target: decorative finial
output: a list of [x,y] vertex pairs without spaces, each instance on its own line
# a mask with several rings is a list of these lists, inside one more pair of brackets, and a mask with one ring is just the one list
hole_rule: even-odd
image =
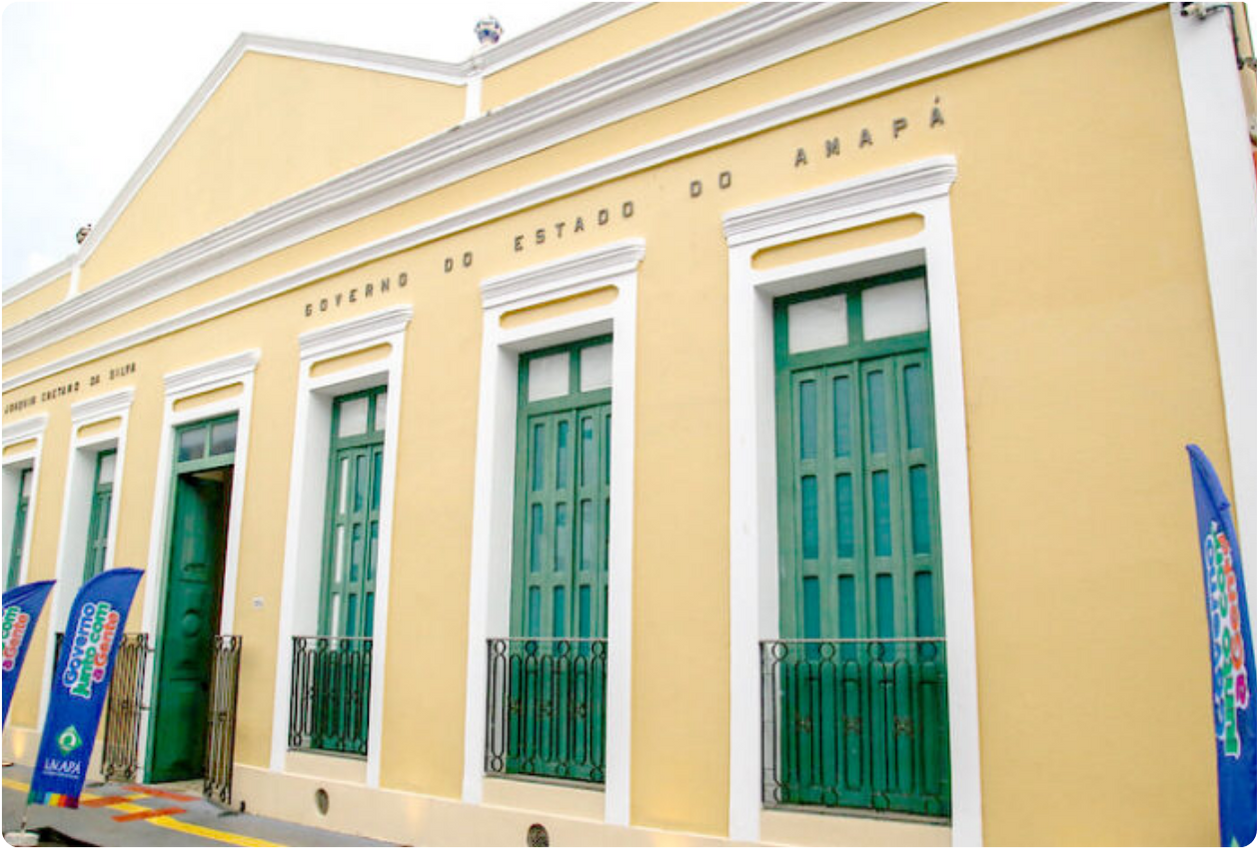
[[474,30],[479,42],[482,46],[486,46],[496,44],[500,39],[503,31],[502,26],[498,20],[492,16],[486,16],[476,22]]
[[89,223],[79,228],[76,234],[76,244],[82,244],[87,238],[92,230],[93,224]]

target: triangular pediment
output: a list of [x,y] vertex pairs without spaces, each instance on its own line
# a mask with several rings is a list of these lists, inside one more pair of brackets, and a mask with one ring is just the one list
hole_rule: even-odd
[[81,291],[328,179],[460,122],[464,114],[465,93],[459,66],[260,36],[242,36],[210,75],[97,225],[82,250]]

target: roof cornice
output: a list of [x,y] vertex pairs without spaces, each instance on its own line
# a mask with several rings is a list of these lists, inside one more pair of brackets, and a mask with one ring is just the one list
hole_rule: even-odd
[[[83,362],[174,331],[377,258],[435,239],[565,194],[810,115],[1154,8],[1154,3],[1089,3],[1059,6],[864,71],[496,197],[279,276],[9,378],[3,384],[4,392]],[[528,124],[483,137],[485,142],[459,157],[463,145],[478,139],[472,134],[519,118],[510,106],[435,139],[425,140],[284,201],[119,276],[6,331],[3,359],[7,362],[81,330],[285,246],[353,220],[484,168],[486,163],[517,157],[547,129],[570,134],[579,118],[606,121],[617,99],[541,126]],[[919,8],[894,4],[863,3],[822,6],[823,13],[856,8],[866,13],[910,15]],[[759,52],[737,44],[731,49],[736,58],[769,62],[763,41]],[[741,65],[723,54],[706,67],[737,74]],[[705,77],[694,67],[689,75],[664,75],[698,86]],[[785,46],[810,43],[798,32]],[[863,20],[866,28],[879,25],[877,14]],[[642,89],[631,89],[636,103],[644,97]],[[805,4],[780,4],[777,9],[799,8]],[[438,144],[454,147],[444,155]],[[519,110],[535,104],[518,101]],[[842,38],[830,27],[831,40]]]
[[452,63],[399,54],[256,33],[244,33],[241,37],[244,41],[243,50],[279,56],[302,59],[400,75],[460,86],[466,84],[468,62]]
[[646,2],[593,2],[585,4],[570,12],[476,53],[461,65],[467,74],[496,72],[516,63],[650,5]]
[[[806,51],[917,12],[933,3],[871,3],[765,3],[743,7],[543,90],[302,191],[122,273],[6,330],[3,361],[7,362],[240,265],[417,196],[654,107],[668,103]],[[193,101],[206,99],[226,70],[216,70]],[[248,37],[242,37],[219,66],[227,68]],[[88,249],[104,228],[98,226],[82,246]],[[191,101],[186,120],[196,114]]]
[[[564,15],[456,63],[426,59],[341,45],[255,33],[241,33],[190,98],[111,203],[77,251],[62,263],[83,263],[89,258],[138,191],[245,53],[250,52],[316,61],[413,77],[461,87],[478,74],[492,73],[643,7],[647,3],[588,3]],[[32,290],[42,284],[27,285],[25,281],[10,289]],[[42,280],[45,271],[35,276]]]

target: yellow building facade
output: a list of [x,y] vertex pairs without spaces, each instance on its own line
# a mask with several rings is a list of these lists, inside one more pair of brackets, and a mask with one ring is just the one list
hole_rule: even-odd
[[8,583],[58,579],[5,728],[5,757],[33,761],[60,629],[82,579],[112,565],[146,570],[127,630],[145,636],[143,701],[134,748],[137,781],[194,777],[203,766],[210,647],[239,636],[229,804],[259,813],[410,844],[517,844],[538,824],[555,844],[1212,844],[1217,823],[1210,686],[1186,442],[1214,457],[1252,561],[1255,541],[1255,270],[1252,70],[1239,75],[1230,15],[1163,4],[592,4],[457,65],[246,34],[227,53],[74,255],[3,296],[4,558]]

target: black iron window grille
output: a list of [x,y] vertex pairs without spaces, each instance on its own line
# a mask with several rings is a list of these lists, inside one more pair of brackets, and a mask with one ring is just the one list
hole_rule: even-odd
[[372,637],[323,637],[295,636],[293,640],[292,674],[290,704],[289,748],[332,752],[363,757],[367,756],[372,662]]
[[763,741],[763,800],[767,807],[804,806],[865,809],[945,818],[950,814],[950,781],[946,641],[938,638],[781,640],[761,642]]
[[607,640],[572,638],[502,638],[488,640],[488,673],[486,773],[525,775],[602,784],[605,779],[606,690]]

